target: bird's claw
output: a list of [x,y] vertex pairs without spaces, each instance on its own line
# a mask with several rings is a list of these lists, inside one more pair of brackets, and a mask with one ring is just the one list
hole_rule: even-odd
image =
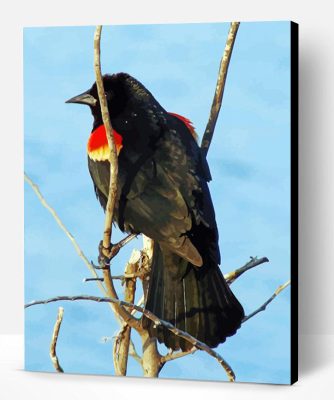
[[108,267],[110,266],[110,262],[118,253],[121,247],[117,244],[113,245],[111,243],[109,248],[104,247],[103,245],[103,241],[100,241],[98,249],[99,251],[98,262],[100,266],[104,266]]
[[111,249],[108,249],[103,246],[103,242],[101,240],[98,247],[99,256],[98,254],[98,262],[99,266],[103,269],[109,268],[110,264],[111,256]]

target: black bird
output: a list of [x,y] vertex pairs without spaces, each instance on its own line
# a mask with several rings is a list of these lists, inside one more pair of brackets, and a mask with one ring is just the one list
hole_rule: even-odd
[[[155,241],[146,304],[146,309],[210,346],[215,347],[236,333],[244,316],[243,308],[227,284],[219,267],[220,257],[218,242],[218,233],[214,210],[207,182],[211,179],[209,169],[197,143],[195,130],[189,120],[176,114],[168,113],[139,81],[125,73],[104,76],[103,80],[118,156],[119,171],[117,197],[114,214],[114,220],[122,231],[130,233],[143,233]],[[67,101],[89,105],[94,119],[93,127],[87,145],[89,170],[93,181],[96,195],[105,210],[109,186],[109,150],[95,82],[89,90]],[[157,327],[143,315],[142,324],[148,330],[151,337],[155,337],[169,348],[186,350],[193,346],[161,326]]]

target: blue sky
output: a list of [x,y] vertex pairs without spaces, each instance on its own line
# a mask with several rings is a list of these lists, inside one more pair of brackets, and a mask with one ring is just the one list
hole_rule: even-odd
[[[241,23],[230,64],[222,107],[208,158],[213,178],[210,184],[219,229],[223,273],[243,265],[252,256],[267,256],[271,261],[249,272],[233,284],[233,290],[243,305],[247,314],[262,304],[276,288],[290,278],[290,96],[290,26],[288,22]],[[94,27],[55,27],[51,28],[28,28],[24,30],[25,170],[38,185],[48,201],[57,211],[90,260],[96,259],[98,243],[102,235],[104,215],[95,197],[87,167],[86,144],[92,125],[91,115],[87,107],[64,104],[65,100],[89,88],[94,81],[93,60],[93,41]],[[168,111],[176,112],[192,120],[200,137],[206,125],[214,91],[220,59],[224,49],[229,23],[210,24],[144,25],[104,27],[102,38],[102,67],[104,72],[128,72],[142,82]],[[61,295],[88,294],[101,295],[94,283],[81,283],[89,274],[68,240],[47,211],[40,204],[30,187],[25,185],[25,301]],[[290,379],[290,291],[289,287],[263,312],[245,324],[238,333],[217,349],[234,369],[238,381],[278,383],[288,383]],[[58,344],[58,352],[64,371],[74,373],[114,374],[111,343],[102,344],[101,337],[114,335],[118,326],[107,305],[85,302],[63,303],[65,309],[64,320]],[[32,307],[25,312],[26,370],[53,371],[48,354],[51,335],[59,304]],[[160,377],[170,378],[226,380],[224,372],[206,353],[198,352],[191,356],[168,363],[160,373]],[[137,240],[122,251],[113,264],[113,273],[121,273],[132,249],[141,247],[141,241]],[[141,368],[131,358],[127,375],[141,376]],[[123,237],[115,230],[114,241]]]

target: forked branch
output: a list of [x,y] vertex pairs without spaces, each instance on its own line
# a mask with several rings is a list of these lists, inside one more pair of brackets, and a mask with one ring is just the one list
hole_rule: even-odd
[[268,305],[269,304],[288,286],[290,285],[291,281],[289,280],[284,284],[279,286],[271,297],[263,304],[260,307],[250,314],[243,319],[242,323],[246,322],[248,320],[256,315],[260,312],[265,310]]
[[239,277],[244,273],[249,270],[261,264],[269,262],[269,260],[267,257],[263,257],[259,259],[256,257],[251,257],[251,260],[241,267],[224,275],[225,281],[229,284],[231,284]]
[[202,342],[185,332],[177,328],[168,322],[160,319],[149,311],[133,304],[120,300],[117,298],[101,297],[82,295],[76,296],[59,296],[44,300],[34,301],[25,305],[26,308],[37,305],[60,301],[68,301],[87,300],[102,303],[112,303],[122,307],[126,307],[130,310],[136,310],[140,312],[155,323],[158,326],[163,326],[179,337],[184,339],[190,343],[195,347],[204,351],[216,359],[219,364],[225,369],[228,378],[231,382],[235,380],[235,375],[229,364],[218,353]]
[[[69,231],[56,212],[53,207],[51,207],[42,194],[39,188],[25,172],[24,177],[25,181],[29,184],[37,196],[43,206],[48,210],[64,233],[68,237],[76,251],[78,255],[83,261],[86,266],[90,271],[95,279],[97,284],[105,297],[110,294],[102,283],[94,268],[91,263],[82,250],[78,243],[74,237]],[[124,312],[120,315],[124,320],[130,321],[130,325],[139,331],[141,328],[140,323],[134,318],[129,318],[130,313],[129,315],[124,308]],[[113,306],[114,305],[110,304],[111,308],[114,310]],[[116,315],[116,316],[118,320],[118,316]]]

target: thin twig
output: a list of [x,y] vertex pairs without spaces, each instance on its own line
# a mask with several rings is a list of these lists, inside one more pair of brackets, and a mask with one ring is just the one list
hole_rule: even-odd
[[[129,325],[125,325],[121,330],[118,336],[118,340],[115,340],[114,353],[114,361],[115,371],[117,375],[125,376],[127,371],[128,358],[129,352],[131,333],[131,328]],[[126,266],[125,271],[125,275],[134,275],[139,267],[141,257],[141,253],[137,250],[134,249]],[[136,284],[136,277],[134,277],[125,279],[125,291],[124,300],[130,303],[134,303],[135,298]],[[116,341],[118,342],[116,346]]]
[[[48,210],[55,220],[56,222],[71,242],[78,255],[82,260],[93,276],[95,278],[99,278],[96,272],[91,263],[86,256],[80,247],[77,241],[69,231],[60,218],[56,212],[53,207],[50,206],[43,196],[37,184],[35,184],[29,176],[24,172],[24,177],[25,181],[29,184],[37,196],[43,206]],[[100,281],[97,281],[98,286],[105,296],[107,295],[107,291],[101,283]]]
[[51,342],[50,347],[50,357],[54,367],[56,371],[62,373],[64,372],[59,362],[56,350],[57,342],[59,333],[63,318],[64,311],[64,307],[59,307],[56,322],[54,326],[54,328]]
[[215,127],[218,117],[222,102],[226,79],[233,48],[240,22],[231,22],[230,28],[223,56],[221,60],[213,103],[212,104],[209,118],[202,140],[201,146],[203,154],[206,158],[213,136]]
[[[37,184],[35,184],[29,176],[24,172],[24,177],[25,181],[29,184],[37,196],[43,206],[48,210],[55,220],[56,222],[66,235],[68,237],[80,258],[81,258],[96,280],[98,286],[104,295],[107,296],[108,292],[104,286],[101,282],[92,264],[88,259],[80,247],[77,241],[69,231],[60,218],[56,212],[53,207],[50,206],[43,196]],[[114,309],[113,304],[110,303],[109,305],[113,311]],[[124,313],[123,316],[127,318],[127,313]],[[140,327],[139,322],[135,328],[138,326],[138,330]],[[117,320],[119,321],[118,315],[116,315]]]
[[111,253],[111,258],[113,258],[117,253],[118,255],[119,250],[139,235],[136,234],[130,234],[128,235],[120,241],[112,246]]
[[269,262],[269,260],[267,257],[263,257],[259,259],[256,257],[251,257],[251,260],[241,267],[224,275],[225,281],[229,284],[231,284],[239,277],[244,273],[249,270],[261,264]]
[[159,318],[149,311],[130,303],[115,298],[80,295],[75,296],[59,296],[43,300],[33,301],[25,305],[25,309],[35,305],[46,304],[59,301],[71,301],[84,300],[93,301],[101,303],[105,302],[108,303],[113,303],[119,306],[126,307],[130,310],[137,310],[153,321],[158,326],[163,326],[179,337],[184,339],[197,348],[204,351],[216,359],[217,361],[225,370],[229,380],[234,382],[235,378],[235,374],[230,366],[218,353],[202,342],[185,332],[177,328],[170,323]]
[[[134,273],[126,273],[123,275],[111,275],[111,279],[115,280],[119,280],[124,281],[128,279],[138,278],[142,278],[147,275],[147,273],[141,272],[138,272]],[[98,281],[96,280],[103,282],[104,278],[85,278],[84,277],[83,282]]]
[[166,362],[181,358],[194,353],[199,349],[194,346],[194,347],[187,351],[172,352],[167,354],[161,358],[161,363],[166,363]]
[[89,282],[93,282],[98,281],[103,282],[104,280],[104,278],[100,277],[98,278],[85,278],[83,279],[83,283]]
[[[64,231],[66,235],[70,240],[74,247],[77,253],[91,272],[94,278],[99,278],[94,268],[85,255],[81,249],[77,242],[73,236],[68,230],[59,217],[55,210],[47,203],[45,199],[42,195],[37,185],[30,179],[26,173],[24,175],[25,180],[32,188],[36,194],[40,201],[43,206],[49,211],[56,221],[59,226]],[[124,321],[128,322],[132,319],[130,323],[131,326],[139,331],[142,330],[140,323],[134,318],[123,308],[124,312],[119,313],[121,317]],[[108,292],[99,280],[97,280],[97,284],[105,295],[109,294]],[[111,305],[112,309],[114,310],[112,303]],[[112,297],[118,296],[117,295]],[[110,278],[110,272],[109,275]]]
[[271,297],[261,306],[253,312],[247,316],[242,320],[242,324],[243,323],[247,321],[251,318],[253,317],[260,312],[265,310],[269,303],[270,304],[279,294],[279,293],[283,291],[286,287],[290,285],[291,281],[289,280],[284,284],[279,286]]

